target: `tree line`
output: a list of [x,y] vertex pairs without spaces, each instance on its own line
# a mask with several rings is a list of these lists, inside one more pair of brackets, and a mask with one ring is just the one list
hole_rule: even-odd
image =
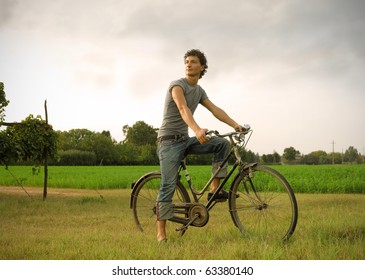
[[[0,83],[0,126],[5,126],[6,130],[0,130],[0,163],[6,166],[10,164],[21,164],[42,165],[47,158],[50,165],[157,165],[159,161],[156,153],[157,145],[157,129],[140,120],[131,126],[125,124],[122,129],[125,139],[119,142],[113,139],[109,131],[95,132],[85,129],[74,129],[67,131],[54,131],[52,127],[39,116],[35,117],[31,115],[19,123],[5,123],[5,108],[9,103],[5,95],[3,83]],[[364,163],[364,157],[351,145],[344,153],[327,153],[323,151],[314,151],[307,155],[303,155],[293,147],[285,148],[282,155],[276,152],[260,155],[250,150],[242,150],[243,159],[248,162],[258,162],[268,164],[323,164]],[[212,155],[188,155],[188,164],[202,165],[211,163]]]
[[[126,125],[122,128],[125,139],[119,142],[113,139],[109,131],[95,132],[85,129],[74,129],[67,131],[55,131],[54,136],[57,140],[54,156],[49,161],[49,165],[75,165],[158,165],[159,162],[156,151],[157,147],[157,129],[143,121],[138,121],[133,126]],[[282,155],[274,151],[272,154],[264,154],[260,155],[250,150],[242,150],[244,160],[248,162],[258,162],[266,164],[322,164],[363,163],[363,157],[354,147],[350,146],[344,153],[327,153],[324,151],[315,151],[305,155],[302,154],[293,147],[285,148]],[[199,165],[211,164],[212,155],[189,155],[187,159],[188,164]],[[12,162],[12,164],[33,164],[32,158],[23,157]],[[28,138],[28,146],[32,142]],[[10,130],[14,128],[6,128]],[[33,141],[41,141],[36,139]]]
[[350,147],[343,153],[335,152],[328,153],[322,150],[314,151],[306,155],[302,154],[297,150],[293,147],[285,148],[282,158],[283,163],[296,164],[305,164],[309,165],[324,164],[352,164],[356,163],[359,164],[364,163],[364,156],[359,153],[357,149],[352,146],[348,146]]
[[[59,156],[58,160],[53,162],[53,164],[62,165],[159,165],[158,157],[156,152],[157,148],[157,129],[148,124],[143,121],[138,121],[132,126],[124,125],[122,130],[125,137],[123,141],[118,142],[112,138],[109,131],[95,132],[85,129],[73,129],[69,131],[57,131],[58,137]],[[189,155],[187,159],[189,164],[200,165],[211,164],[212,155]],[[257,160],[257,155],[249,151],[244,151],[245,157],[250,157],[252,161]]]

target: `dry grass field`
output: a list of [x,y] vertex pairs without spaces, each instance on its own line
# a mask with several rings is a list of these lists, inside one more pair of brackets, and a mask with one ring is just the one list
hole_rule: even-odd
[[130,189],[104,190],[62,189],[49,188],[46,202],[42,200],[42,187],[25,187],[31,198],[24,191],[21,187],[0,187],[0,259],[5,260],[154,260],[166,259],[170,260],[211,259],[238,260],[242,259],[261,260],[365,260],[365,194],[296,194],[299,208],[299,218],[297,228],[291,240],[287,243],[271,240],[259,240],[253,236],[242,236],[232,223],[226,202],[219,204],[211,212],[209,223],[203,228],[190,227],[184,236],[180,238],[175,232],[170,231],[168,243],[163,246],[158,246],[154,232],[140,233],[134,223],[132,212],[129,208]]

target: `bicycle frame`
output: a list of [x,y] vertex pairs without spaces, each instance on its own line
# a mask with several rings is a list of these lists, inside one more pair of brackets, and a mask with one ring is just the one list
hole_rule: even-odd
[[[225,135],[221,135],[216,131],[211,131],[206,134],[214,134],[220,137],[229,137],[232,147],[229,153],[211,177],[200,191],[194,188],[191,177],[190,177],[185,160],[186,158],[182,160],[178,171],[179,175],[183,171],[191,193],[193,197],[193,202],[184,204],[174,205],[174,213],[187,216],[190,216],[193,207],[197,213],[193,218],[175,216],[169,220],[184,225],[176,230],[181,231],[182,235],[184,232],[190,225],[202,227],[209,221],[209,212],[217,202],[215,199],[216,196],[223,188],[238,166],[244,167],[245,165],[242,160],[239,151],[239,143],[242,143],[241,147],[245,148],[246,145],[251,136],[253,131],[250,129],[245,133],[230,133]],[[236,160],[226,176],[220,184],[208,202],[204,205],[199,202],[204,193],[208,190],[213,180],[228,161],[234,154]],[[245,135],[249,133],[249,137],[247,141],[245,141]],[[236,143],[233,138],[235,134],[240,135],[236,137]]]
[[[225,163],[229,160],[232,155],[232,149],[228,156],[226,158],[221,164],[218,168],[216,172],[212,175],[205,185],[200,191],[194,188],[191,177],[190,176],[186,165],[185,160],[182,161],[180,167],[179,174],[182,170],[183,171],[190,190],[193,197],[194,202],[199,203],[200,200],[204,193],[207,191],[215,177],[222,168]],[[214,201],[214,199],[215,195],[219,193],[223,188],[228,180],[232,175],[235,170],[239,164],[240,163],[235,162],[231,169],[229,171],[227,175],[220,184],[216,191],[215,192],[212,197],[205,206],[209,209],[211,208]]]
[[[228,203],[229,211],[234,224],[243,234],[244,232],[279,237],[283,240],[288,240],[295,230],[298,217],[298,208],[294,192],[285,178],[274,169],[254,163],[243,163],[239,149],[245,148],[252,134],[250,127],[244,132],[233,132],[223,135],[213,132],[217,137],[229,137],[231,148],[228,154],[215,172],[201,189],[195,188],[187,168],[185,158],[180,164],[178,171],[178,179],[173,200],[173,217],[168,220],[182,225],[176,229],[182,237],[189,226],[202,227],[209,222],[209,213],[216,203],[222,201],[216,198],[232,176],[229,190]],[[158,170],[145,174],[132,186],[132,190],[130,206],[133,210],[136,223],[141,231],[153,224],[153,218],[156,214],[156,207],[155,200],[158,193],[158,186],[161,182],[161,174]],[[201,203],[203,194],[207,191],[215,178],[232,157],[235,156],[235,161],[225,178],[222,179],[217,189],[207,202]],[[188,187],[182,183],[183,171]]]
[[[190,190],[193,197],[194,202],[199,203],[199,201],[203,195],[209,188],[213,180],[223,167],[229,160],[233,155],[237,158],[234,164],[215,192],[212,197],[205,206],[209,211],[216,203],[214,200],[215,197],[223,188],[238,166],[243,166],[244,164],[242,161],[241,156],[238,150],[239,148],[238,143],[233,140],[233,134],[221,135],[216,132],[209,132],[219,135],[219,137],[224,137],[229,136],[232,147],[229,153],[224,160],[219,166],[215,173],[212,175],[205,185],[200,191],[194,188],[191,178],[187,169],[187,165],[186,164],[185,159],[182,161],[178,172],[183,171]],[[243,148],[247,143],[250,138],[253,131],[249,129],[249,136],[248,140],[244,142]],[[242,138],[241,141],[244,141]]]

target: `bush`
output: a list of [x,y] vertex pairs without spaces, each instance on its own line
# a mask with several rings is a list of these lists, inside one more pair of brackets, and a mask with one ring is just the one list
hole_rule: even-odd
[[76,150],[69,150],[65,151],[60,151],[59,154],[60,160],[56,163],[55,164],[62,166],[78,166],[85,165],[89,166],[92,165],[96,165],[97,161],[97,158],[95,152]]

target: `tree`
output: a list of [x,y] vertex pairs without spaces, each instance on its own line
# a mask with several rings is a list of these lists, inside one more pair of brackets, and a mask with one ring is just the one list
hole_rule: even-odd
[[0,137],[0,141],[2,144],[0,151],[0,159],[3,164],[7,165],[12,161],[25,160],[23,161],[29,160],[34,161],[36,165],[43,164],[46,157],[50,157],[52,159],[56,159],[57,155],[57,135],[52,126],[46,123],[40,116],[35,117],[30,115],[20,123],[15,123],[9,124],[6,130],[1,132]]
[[341,153],[337,152],[330,152],[332,153],[328,154],[328,163],[329,163],[333,161],[335,165],[336,164],[342,164],[343,162],[343,155]]
[[4,121],[5,117],[5,108],[9,103],[10,101],[6,99],[6,95],[4,89],[4,85],[1,81],[0,83],[0,126],[3,121]]
[[131,165],[138,164],[139,156],[139,148],[137,145],[126,143],[121,143],[117,145],[117,152],[118,150],[119,159],[118,159],[121,164],[127,165]]
[[345,162],[349,162],[351,163],[356,162],[359,156],[360,156],[357,150],[357,149],[352,146],[350,146],[345,152],[344,156],[344,160]]
[[261,157],[262,162],[267,164],[268,163],[272,163],[272,155],[268,154],[267,156],[267,154],[263,154]]
[[[85,159],[85,165],[91,165],[92,153],[95,160],[94,164],[105,165],[118,164],[118,155],[116,146],[114,141],[111,137],[109,131],[104,131],[100,133],[91,131],[87,129],[73,129],[65,132],[58,131],[60,142],[59,146],[60,152],[60,156],[67,156],[67,162],[72,162],[72,157],[75,157],[75,162],[82,163],[82,158]],[[74,151],[71,153],[63,153],[66,151]]]
[[0,164],[7,166],[11,161],[16,160],[17,160],[20,153],[21,153],[19,145],[14,145],[13,138],[13,133],[14,132],[9,129],[4,130],[0,131]]
[[281,162],[281,160],[280,156],[277,152],[273,151],[275,152],[272,154],[263,154],[261,158],[261,161],[264,163],[273,164],[277,164]]
[[281,158],[279,154],[275,151],[274,150],[273,157],[273,163],[280,163],[281,162]]
[[138,121],[131,127],[127,125],[123,126],[123,133],[126,137],[124,141],[126,143],[138,145],[145,145],[149,144],[151,145],[155,145],[157,137],[157,134],[156,129],[142,121]]
[[99,165],[111,165],[116,163],[118,159],[115,146],[113,141],[111,137],[107,137],[108,133],[96,133],[92,135],[92,143],[91,143],[93,151],[95,152],[97,160]]
[[[88,151],[92,151],[92,143],[91,145],[92,139],[94,132],[91,131],[87,129],[71,129],[73,130],[67,131],[65,137],[68,141],[61,143],[60,148],[65,150],[72,149]],[[67,149],[62,145],[66,144]]]
[[120,157],[123,164],[158,164],[158,159],[156,153],[156,147],[157,133],[156,129],[142,121],[138,121],[131,127],[127,125],[123,126],[123,132],[126,138],[122,143],[118,150],[120,151]]
[[47,124],[40,116],[34,118],[33,115],[29,115],[26,119],[21,122],[21,125],[17,125],[7,128],[13,130],[13,134],[16,142],[20,144],[21,150],[21,155],[22,159],[27,160],[33,160],[38,164],[42,164],[44,160],[45,152],[51,158],[55,158],[57,154],[57,136],[51,125]]
[[331,161],[328,156],[326,152],[324,151],[318,150],[320,151],[316,151],[312,152],[304,157],[304,162],[307,164],[329,164]]
[[57,134],[48,123],[47,100],[44,104],[46,120],[43,120],[39,115],[35,118],[30,114],[25,120],[20,123],[5,123],[5,107],[10,103],[6,98],[4,88],[4,84],[0,81],[0,126],[7,126],[6,132],[0,132],[0,141],[2,145],[0,147],[0,163],[8,167],[8,165],[11,161],[26,160],[34,161],[35,165],[39,167],[39,165],[44,164],[44,184],[43,199],[45,199],[47,195],[48,169],[48,159],[56,159],[57,155]]
[[288,161],[293,161],[297,158],[296,157],[300,155],[300,152],[294,149],[296,148],[292,147],[288,147],[290,148],[285,148],[284,151],[283,157]]

